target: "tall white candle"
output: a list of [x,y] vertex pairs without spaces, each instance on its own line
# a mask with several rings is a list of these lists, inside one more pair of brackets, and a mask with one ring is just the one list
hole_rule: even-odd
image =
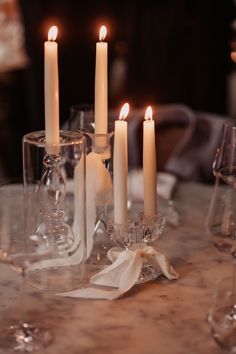
[[123,106],[120,112],[119,120],[115,120],[115,132],[114,145],[113,168],[113,174],[114,182],[113,186],[114,190],[114,223],[119,224],[124,224],[127,220],[127,188],[128,166],[128,160],[127,137],[127,123],[125,120],[129,112],[129,104],[127,103],[123,105]]
[[99,42],[96,43],[96,56],[95,79],[95,134],[107,134],[108,112],[108,86],[107,82],[108,78],[108,67],[107,60],[108,44],[104,40],[106,36],[107,31],[105,26],[101,26],[99,33]]
[[44,83],[45,105],[45,124],[46,146],[46,150],[48,154],[57,154],[59,151],[59,104],[58,63],[58,46],[55,41],[57,36],[58,30],[56,26],[52,26],[49,30],[48,35],[48,40],[44,44]]
[[152,109],[149,105],[146,110],[145,115],[145,119],[143,123],[143,162],[144,196],[144,215],[149,216],[154,216],[157,212],[157,179],[156,156],[155,131],[155,126],[154,121],[152,115]]

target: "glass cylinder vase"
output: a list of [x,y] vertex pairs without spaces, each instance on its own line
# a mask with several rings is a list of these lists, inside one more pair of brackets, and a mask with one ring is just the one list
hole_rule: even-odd
[[71,131],[60,131],[60,146],[52,153],[48,152],[46,144],[44,131],[36,131],[23,136],[23,166],[26,212],[26,226],[28,237],[26,241],[28,249],[34,248],[36,244],[38,249],[44,250],[48,248],[50,257],[46,257],[29,269],[28,275],[29,283],[38,289],[55,292],[68,291],[78,287],[83,284],[84,274],[84,266],[86,254],[86,241],[85,236],[86,228],[85,219],[86,215],[85,200],[85,139],[79,132]]
[[78,131],[85,137],[86,141],[86,217],[87,239],[87,269],[99,269],[109,262],[107,256],[107,252],[112,246],[112,242],[107,233],[107,222],[113,209],[113,188],[112,177],[113,155],[113,147],[114,123],[108,123],[108,129],[106,133],[99,135],[96,131],[94,113],[92,105],[78,105],[71,107],[69,125],[70,129]]

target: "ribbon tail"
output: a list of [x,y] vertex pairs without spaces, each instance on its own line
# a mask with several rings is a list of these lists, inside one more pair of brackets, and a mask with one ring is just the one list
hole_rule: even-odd
[[134,251],[136,252],[132,252],[132,257],[127,265],[127,266],[121,277],[119,289],[123,292],[122,293],[126,292],[131,289],[133,285],[135,285],[138,280],[139,277],[143,266],[143,258],[139,251]]
[[[125,250],[120,254],[115,262],[102,271],[95,275],[91,279],[91,283],[95,285],[105,285],[110,287],[117,283],[117,289],[112,288],[108,289],[101,289],[94,287],[89,287],[87,288],[74,290],[69,292],[57,294],[60,296],[77,297],[81,298],[94,299],[102,299],[113,300],[118,298],[131,289],[138,279],[143,265],[143,259],[140,252]],[[114,282],[114,277],[115,275],[117,278]]]
[[127,262],[129,261],[132,256],[133,252],[132,252],[128,250],[123,250],[119,255],[115,261],[115,262],[110,265],[98,273],[92,276],[90,280],[90,283],[96,285],[115,287],[119,288],[120,279],[123,273],[124,273],[127,266]]
[[179,278],[179,274],[175,271],[174,267],[172,266],[170,262],[169,257],[160,250],[151,246],[147,246],[145,250],[145,252],[147,256],[147,258],[151,256],[154,261],[156,264],[161,270],[164,275],[170,280],[178,279]]
[[113,300],[119,298],[119,297],[124,294],[118,289],[105,290],[93,287],[86,287],[88,288],[78,289],[64,293],[59,293],[56,295],[61,296],[79,298],[94,299],[98,299]]

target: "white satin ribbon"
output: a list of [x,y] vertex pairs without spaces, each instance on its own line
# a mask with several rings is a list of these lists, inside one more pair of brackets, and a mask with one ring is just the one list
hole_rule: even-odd
[[97,215],[96,214],[96,210],[97,206],[102,205],[109,205],[112,201],[112,184],[111,177],[108,170],[105,167],[103,163],[103,155],[92,152],[86,156],[86,216],[87,238],[87,258],[88,258],[93,248],[95,228]]
[[[105,299],[112,300],[120,297],[134,286],[137,282],[141,273],[143,265],[146,263],[152,265],[154,269],[163,274],[170,280],[177,279],[179,276],[170,263],[168,256],[159,249],[151,246],[146,246],[143,244],[137,244],[129,249],[124,250],[116,247],[113,248],[108,251],[108,257],[113,263],[98,273],[92,276],[90,280],[91,284],[95,287],[89,287],[82,289],[77,289],[69,292],[57,294],[57,295],[72,297],[96,299]],[[103,286],[107,287],[106,289],[102,289],[95,286]]]

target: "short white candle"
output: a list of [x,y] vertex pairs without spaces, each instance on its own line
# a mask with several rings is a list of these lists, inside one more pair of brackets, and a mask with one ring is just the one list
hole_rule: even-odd
[[149,216],[154,216],[157,212],[157,178],[156,155],[155,132],[155,126],[154,121],[152,115],[152,109],[149,105],[146,110],[145,115],[145,119],[143,123],[143,163],[144,197],[144,215]]
[[58,46],[56,42],[55,42],[57,35],[58,30],[56,26],[52,26],[48,33],[48,40],[44,44],[44,82],[45,104],[45,128],[46,146],[46,150],[48,154],[57,154],[59,151],[59,109],[58,68]]
[[115,120],[115,130],[114,147],[113,166],[113,170],[114,186],[113,184],[114,192],[114,223],[119,224],[124,224],[127,220],[127,189],[128,167],[128,160],[127,137],[127,122],[124,120],[127,116],[129,112],[129,104],[127,103],[123,105],[123,106],[120,112],[119,120]]
[[101,26],[99,33],[99,42],[96,43],[96,56],[95,79],[95,134],[107,134],[108,112],[108,86],[107,82],[108,78],[108,67],[107,60],[108,44],[104,40],[106,36],[107,31],[105,26]]

